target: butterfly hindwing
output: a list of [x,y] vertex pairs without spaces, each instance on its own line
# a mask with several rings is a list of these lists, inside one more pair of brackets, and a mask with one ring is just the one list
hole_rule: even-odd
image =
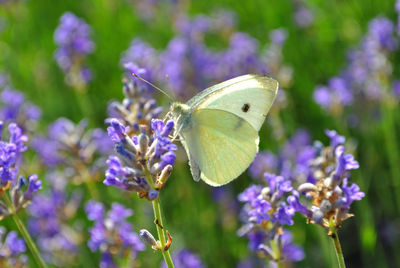
[[184,140],[184,146],[189,156],[192,174],[195,179],[199,175],[192,172],[200,172],[200,177],[207,183],[213,186],[218,186],[226,184],[240,175],[250,164],[253,160],[258,150],[258,134],[254,127],[245,120],[232,113],[226,111],[215,109],[196,109],[191,116],[191,128],[180,133]]

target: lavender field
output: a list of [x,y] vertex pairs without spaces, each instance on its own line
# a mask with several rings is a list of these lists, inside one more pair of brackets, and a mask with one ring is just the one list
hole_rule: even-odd
[[[45,267],[174,267],[178,268],[229,267],[400,267],[400,217],[400,1],[348,0],[293,0],[277,1],[103,0],[63,1],[35,0],[0,0],[0,268]],[[279,82],[279,90],[259,134],[259,152],[250,165],[238,178],[220,187],[213,187],[204,179],[197,182],[192,178],[187,155],[177,135],[181,123],[168,112],[173,101],[186,102],[204,89],[244,74],[267,75]],[[224,165],[233,168],[241,162],[231,157]],[[211,138],[202,147],[219,148]],[[225,129],[225,136],[228,141],[236,134]],[[217,157],[209,162],[221,163]]]

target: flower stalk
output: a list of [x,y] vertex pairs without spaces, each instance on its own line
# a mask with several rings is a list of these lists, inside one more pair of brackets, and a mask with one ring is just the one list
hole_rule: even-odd
[[346,267],[342,250],[339,238],[336,230],[334,230],[336,229],[332,230],[330,236],[332,239],[334,246],[338,263],[338,267],[340,268],[344,268]]
[[158,196],[158,198],[152,201],[153,208],[156,226],[159,240],[161,244],[161,251],[168,268],[173,268],[174,266],[167,244],[165,234],[163,229],[164,227],[162,219],[160,203],[160,199]]
[[38,250],[35,244],[27,230],[24,224],[20,219],[17,214],[11,201],[7,194],[3,194],[3,197],[12,214],[12,217],[31,252],[39,268],[45,268],[47,267],[43,260],[42,259]]

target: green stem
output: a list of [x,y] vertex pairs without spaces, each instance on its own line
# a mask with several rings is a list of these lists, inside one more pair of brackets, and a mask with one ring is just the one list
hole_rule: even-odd
[[276,261],[278,268],[283,268],[283,265],[281,260],[278,260]]
[[13,220],[14,220],[19,230],[22,235],[32,254],[39,268],[45,268],[47,267],[43,260],[42,259],[38,250],[36,246],[28,232],[24,224],[20,219],[18,216],[10,199],[6,193],[3,194],[5,202],[11,211]]
[[166,246],[166,241],[165,234],[163,230],[164,226],[162,220],[160,204],[160,200],[159,197],[158,198],[152,201],[153,208],[155,219],[157,224],[156,225],[157,229],[158,237],[161,243],[161,251],[168,268],[174,268],[174,266],[169,250],[164,250],[165,244]]
[[93,181],[89,172],[86,168],[85,166],[79,169],[79,170],[82,177],[82,181],[84,182],[87,187],[90,194],[93,199],[98,200],[99,200],[99,195],[100,197],[98,190],[97,190],[95,182]]
[[78,102],[81,112],[85,118],[86,118],[91,121],[93,121],[92,114],[92,106],[90,101],[88,98],[86,90],[81,90],[74,88],[75,96]]
[[336,253],[337,260],[338,262],[338,267],[340,268],[344,268],[346,267],[343,254],[342,251],[341,246],[338,235],[336,230],[333,230],[331,236],[333,242]]

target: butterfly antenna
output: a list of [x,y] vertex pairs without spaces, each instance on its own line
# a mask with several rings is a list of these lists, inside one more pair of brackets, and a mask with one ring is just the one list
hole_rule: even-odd
[[173,87],[169,76],[167,73],[165,76],[166,80],[167,79],[170,91],[171,92],[172,92],[173,97],[176,101],[177,98],[175,92],[176,92]]
[[173,101],[175,100],[165,91],[148,81],[134,73],[132,73],[132,77],[133,76],[146,83],[159,91],[165,95],[170,99]]

